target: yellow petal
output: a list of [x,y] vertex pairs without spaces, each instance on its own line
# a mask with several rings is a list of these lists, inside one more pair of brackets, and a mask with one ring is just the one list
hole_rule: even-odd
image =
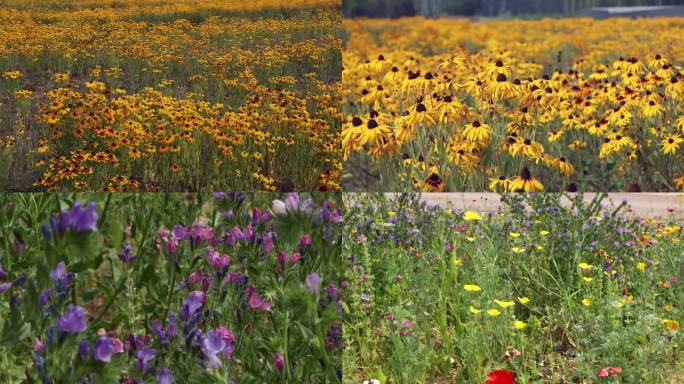
[[524,322],[519,320],[515,320],[517,321],[514,321],[514,325],[516,329],[522,329],[526,327],[528,325]]
[[481,220],[483,219],[481,215],[475,212],[471,211],[466,211],[463,216],[464,220],[467,221],[472,221]]
[[495,309],[490,309],[486,311],[489,316],[495,317],[500,315],[502,313],[499,310]]
[[513,301],[504,301],[494,300],[496,304],[503,308],[506,308],[511,306],[515,304]]
[[462,288],[467,291],[481,291],[481,288],[477,285],[471,284],[467,284]]

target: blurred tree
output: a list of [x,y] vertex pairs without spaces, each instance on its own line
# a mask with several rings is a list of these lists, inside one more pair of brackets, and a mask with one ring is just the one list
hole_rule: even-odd
[[573,15],[588,7],[662,5],[684,5],[684,0],[343,0],[343,6],[345,17],[387,17],[392,18],[406,16],[419,15],[430,18],[442,16],[447,14],[472,16],[476,15],[492,17],[511,15]]

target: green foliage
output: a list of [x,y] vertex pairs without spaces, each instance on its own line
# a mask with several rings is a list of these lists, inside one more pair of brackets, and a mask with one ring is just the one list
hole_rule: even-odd
[[[677,373],[671,362],[681,359],[682,335],[676,324],[663,321],[683,322],[684,313],[676,304],[684,292],[684,287],[671,279],[683,273],[682,229],[669,220],[638,219],[626,214],[625,204],[609,211],[603,208],[604,194],[585,204],[582,195],[532,194],[501,196],[507,208],[499,213],[482,213],[483,221],[465,221],[461,211],[427,206],[414,195],[400,195],[395,199],[386,199],[381,195],[351,195],[346,199],[344,253],[350,262],[347,280],[354,282],[344,296],[349,315],[345,323],[344,378],[349,384],[373,378],[384,383],[485,382],[487,373],[498,368],[515,371],[519,383],[592,382],[601,367],[622,367],[622,373],[613,377],[613,383],[668,382]],[[481,291],[467,291],[464,285],[477,285]],[[520,321],[523,329],[516,329],[514,321]]]
[[[224,197],[207,194],[0,194],[0,264],[7,275],[0,283],[13,282],[11,287],[0,294],[0,379],[2,383],[35,382],[54,382],[115,383],[125,375],[140,382],[154,382],[157,369],[169,367],[177,383],[225,383],[230,378],[236,383],[298,383],[337,382],[341,357],[334,333],[340,328],[341,312],[336,298],[330,298],[327,287],[338,287],[342,279],[340,258],[341,244],[340,224],[331,222],[338,204],[334,195],[320,194],[312,197],[310,208],[263,216],[275,198],[285,198],[275,194],[228,194]],[[91,351],[102,334],[125,341],[131,335],[148,336],[147,346],[157,351],[149,367],[141,371],[136,362],[136,347],[113,356],[110,363],[96,361]],[[219,327],[225,327],[236,336],[230,359],[222,355],[223,366],[208,369],[201,347],[202,336]],[[97,231],[59,230],[59,212],[71,209],[75,201],[97,203]],[[62,334],[55,330],[56,319],[70,305],[77,305],[85,309],[87,329],[77,334]],[[203,291],[205,298],[198,320],[187,324],[178,313],[190,291]],[[167,314],[176,314],[179,335],[164,344],[152,326],[154,318],[168,327]],[[67,272],[74,273],[69,290],[62,296],[51,274],[58,262],[64,262]],[[270,311],[254,311],[245,295],[246,285],[254,285],[260,299],[273,303]],[[210,243],[216,251],[231,257],[225,273],[212,265],[208,257]],[[248,225],[254,236],[230,245],[226,234],[237,227],[247,231]],[[316,293],[305,287],[306,280],[313,272],[321,277],[320,291]],[[118,257],[127,243],[136,259],[127,264]],[[276,352],[284,353],[286,368],[280,373],[273,363]],[[173,227],[192,231],[192,237],[174,241]],[[299,259],[281,264],[276,256],[279,251],[289,256],[299,251]],[[274,250],[264,250],[264,235],[273,230]],[[84,339],[90,344],[90,354],[78,356],[79,344]],[[246,281],[240,284],[227,281],[227,273],[241,274]],[[40,305],[38,297],[51,289],[47,305]],[[300,245],[300,239],[307,234],[311,236],[311,245]],[[45,350],[35,350],[36,339],[44,342]],[[44,361],[44,370],[40,369],[37,355]],[[24,283],[13,283],[25,276]]]

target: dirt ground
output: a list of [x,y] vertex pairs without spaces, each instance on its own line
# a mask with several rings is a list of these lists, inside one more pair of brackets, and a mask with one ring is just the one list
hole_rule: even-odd
[[[604,204],[611,206],[618,206],[625,200],[630,206],[634,214],[643,217],[659,217],[668,218],[673,217],[684,222],[684,193],[610,193]],[[456,208],[483,211],[495,211],[502,206],[499,196],[494,193],[424,193],[421,198],[429,204],[444,206],[450,203]],[[584,196],[585,201],[590,201],[596,194],[587,192]],[[391,193],[386,195],[392,197]]]

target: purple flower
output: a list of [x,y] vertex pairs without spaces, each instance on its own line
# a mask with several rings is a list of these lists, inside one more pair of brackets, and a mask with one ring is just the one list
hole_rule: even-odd
[[1,284],[0,285],[0,293],[2,293],[9,289],[12,285],[12,283],[3,283]]
[[274,361],[275,368],[279,371],[278,372],[282,373],[285,363],[284,358],[284,354],[281,352],[279,352],[275,354]]
[[96,225],[98,219],[98,215],[96,211],[96,205],[93,201],[85,208],[81,208],[81,201],[76,201],[70,211],[66,210],[62,211],[60,215],[59,226],[60,232],[65,232],[68,230],[73,230],[77,232],[97,231]]
[[320,276],[316,273],[312,273],[306,277],[305,284],[308,290],[312,292],[314,295],[318,295],[320,292],[320,288],[321,280]]
[[138,256],[133,255],[132,252],[132,246],[127,243],[123,245],[122,249],[122,253],[118,253],[118,258],[125,263],[128,264],[134,261],[137,257]]
[[173,384],[173,377],[171,374],[169,369],[165,368],[162,368],[157,370],[156,378],[158,384]]
[[3,268],[2,269],[2,264],[0,264],[0,280],[4,280],[7,276],[7,275]]
[[274,247],[273,237],[273,233],[274,232],[270,231],[263,236],[262,241],[263,251],[266,255],[273,251]]
[[153,359],[156,355],[156,350],[148,347],[144,346],[138,350],[136,356],[136,364],[137,368],[141,371],[147,371],[148,367],[148,362]]
[[65,263],[63,262],[59,262],[53,270],[51,271],[50,276],[57,286],[60,282],[65,275],[66,273]]
[[51,292],[51,288],[46,288],[39,296],[39,303],[41,307],[46,305],[50,297]]
[[39,339],[35,338],[34,343],[33,351],[36,352],[45,352],[45,347],[43,342]]
[[88,358],[90,346],[89,345],[87,338],[83,338],[79,344],[78,355],[79,359],[84,360]]
[[266,223],[272,219],[272,217],[268,210],[264,210],[263,212],[258,208],[253,208],[252,213],[253,220],[257,223]]
[[230,262],[230,256],[226,254],[221,256],[219,252],[214,250],[214,248],[209,245],[206,249],[207,259],[212,268],[217,271],[224,273],[226,272],[229,266]]
[[295,212],[299,210],[300,206],[300,200],[299,193],[295,192],[291,192],[293,193],[288,193],[284,203],[285,203],[286,209],[290,211]]
[[105,336],[101,336],[96,343],[93,353],[96,360],[109,363],[113,354],[123,352],[123,345],[121,341],[117,338],[112,338]]
[[202,339],[201,348],[204,355],[207,359],[207,363],[209,367],[213,367],[222,366],[222,362],[219,358],[219,354],[223,354],[224,356],[229,357],[233,350],[234,336],[230,331],[223,327],[220,327],[211,331]]
[[66,333],[78,333],[84,331],[86,327],[84,309],[79,306],[69,305],[65,313],[57,319],[57,327],[61,332]]
[[204,292],[200,291],[192,291],[185,299],[182,307],[180,313],[181,318],[186,320],[192,317],[203,305],[205,300],[205,296]]
[[260,310],[265,311],[270,311],[272,306],[271,302],[266,300],[262,300],[258,297],[258,293],[255,286],[251,285],[247,289],[247,294],[249,298],[249,304],[252,309]]

